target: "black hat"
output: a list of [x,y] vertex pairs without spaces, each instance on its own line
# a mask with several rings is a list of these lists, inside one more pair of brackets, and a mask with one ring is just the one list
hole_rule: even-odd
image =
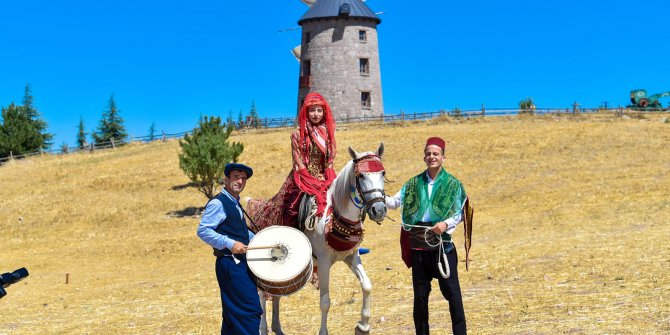
[[224,170],[224,174],[226,177],[230,177],[230,172],[236,170],[246,172],[247,176],[247,178],[250,178],[253,174],[253,169],[243,164],[237,163],[227,163]]

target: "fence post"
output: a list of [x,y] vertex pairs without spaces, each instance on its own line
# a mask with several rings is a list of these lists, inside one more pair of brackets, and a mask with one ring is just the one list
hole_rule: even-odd
[[13,151],[10,150],[10,155],[9,159],[12,160],[13,160]]
[[573,104],[573,115],[576,115],[578,111],[578,107],[581,106],[575,101]]
[[165,142],[166,140],[166,135],[164,130],[162,130],[162,142]]
[[112,148],[115,148],[115,143],[113,138],[110,138],[111,144],[112,144]]
[[481,110],[482,112],[482,116],[483,118],[486,114],[485,107],[483,103],[482,104]]
[[89,153],[92,153],[94,150],[94,145],[93,141],[90,145]]

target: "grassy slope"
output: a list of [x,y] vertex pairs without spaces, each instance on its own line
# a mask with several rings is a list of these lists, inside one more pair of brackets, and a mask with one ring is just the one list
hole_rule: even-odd
[[[458,122],[449,119],[425,123],[342,127],[337,135],[339,151],[336,167],[341,167],[348,158],[346,147],[351,144],[358,150],[372,150],[383,140],[386,146],[385,162],[388,177],[397,182],[387,184],[387,192],[396,193],[404,180],[424,169],[420,152],[426,137],[437,134],[449,140],[446,168],[462,180],[476,207],[472,264],[468,273],[461,262],[460,275],[469,327],[472,334],[667,334],[670,330],[670,248],[667,242],[670,232],[670,124],[659,122],[658,117],[623,120],[604,115],[578,119],[548,117],[475,119]],[[192,188],[180,187],[189,182],[178,167],[178,144],[173,141],[60,157],[46,157],[14,162],[0,168],[0,272],[26,266],[32,273],[27,280],[8,288],[8,295],[0,303],[5,307],[0,318],[0,334],[90,333],[149,334],[213,334],[219,330],[220,304],[210,249],[194,235],[199,218],[192,213],[206,202],[202,195]],[[367,223],[364,246],[373,251],[362,258],[374,286],[372,295],[373,329],[376,334],[413,334],[411,278],[399,257],[397,224],[387,220],[383,226]],[[244,195],[267,198],[276,192],[290,169],[289,129],[236,134],[233,139],[246,144],[241,160],[256,169]],[[351,333],[360,313],[360,293],[356,279],[343,264],[334,266],[330,329],[333,334]],[[319,322],[318,292],[309,286],[283,302],[283,329],[293,334],[316,333]],[[447,306],[435,285],[431,299],[431,323],[437,333],[450,329]],[[463,256],[460,228],[455,235],[461,260]],[[399,212],[391,212],[391,218],[398,220]]]

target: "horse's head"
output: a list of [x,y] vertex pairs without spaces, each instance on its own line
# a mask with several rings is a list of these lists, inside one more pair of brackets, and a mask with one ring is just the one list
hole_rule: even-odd
[[370,218],[375,222],[380,223],[386,215],[387,210],[385,203],[384,181],[385,171],[383,164],[381,160],[384,150],[384,146],[382,142],[375,153],[370,152],[358,153],[350,146],[348,150],[353,160],[353,166],[356,191],[362,201],[362,205]]

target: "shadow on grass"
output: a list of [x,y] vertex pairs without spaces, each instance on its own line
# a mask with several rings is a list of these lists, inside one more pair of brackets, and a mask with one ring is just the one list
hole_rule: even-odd
[[180,210],[168,212],[166,216],[178,218],[189,217],[197,217],[201,215],[205,208],[203,207],[192,207],[192,206]]
[[191,187],[197,187],[197,184],[193,182],[192,182],[184,184],[173,186],[171,189],[174,191],[178,191]]

